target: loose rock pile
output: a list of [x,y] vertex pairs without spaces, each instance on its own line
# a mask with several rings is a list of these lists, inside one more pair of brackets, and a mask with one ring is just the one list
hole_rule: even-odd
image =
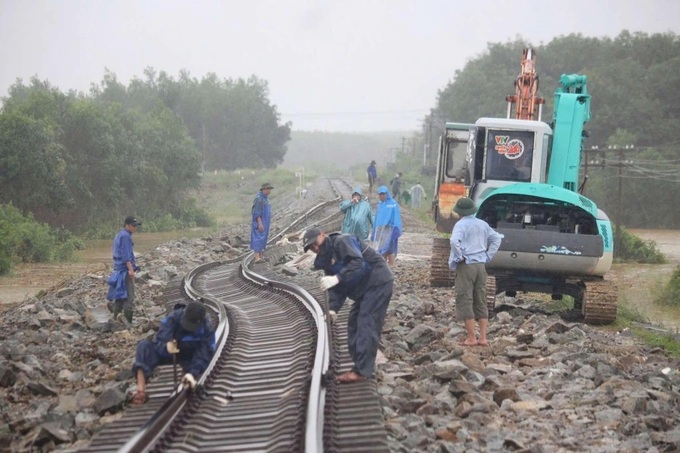
[[149,253],[137,257],[143,269],[137,276],[137,303],[132,330],[120,322],[112,322],[105,301],[108,273],[93,274],[73,279],[45,294],[4,309],[0,316],[0,451],[48,451],[58,447],[77,446],[85,442],[104,425],[118,418],[134,389],[135,382],[130,371],[136,344],[139,340],[153,336],[167,310],[160,298],[162,288],[171,283],[177,285],[186,272],[203,263],[235,257],[247,251],[247,243],[240,238],[246,237],[242,227],[224,231],[220,237],[177,241],[157,247]]
[[[429,264],[417,259],[400,261],[396,269],[397,283],[382,336],[383,353],[388,361],[378,366],[378,382],[392,452],[461,452],[465,451],[592,452],[680,451],[680,360],[669,358],[661,349],[642,346],[629,332],[566,322],[556,315],[541,314],[541,304],[529,294],[513,299],[498,295],[499,312],[489,325],[490,347],[461,345],[466,331],[455,319],[454,291],[449,288],[428,288]],[[404,229],[415,233],[400,239],[400,250],[415,257],[428,255],[421,233],[427,234],[417,222],[410,221]]]

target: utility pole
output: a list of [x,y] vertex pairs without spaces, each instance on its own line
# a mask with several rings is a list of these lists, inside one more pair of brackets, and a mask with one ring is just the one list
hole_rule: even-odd
[[432,148],[432,143],[433,119],[431,115],[428,121],[428,156],[427,154],[428,163],[432,163],[432,153],[433,155]]
[[205,178],[206,150],[206,131],[205,124],[202,122],[202,154],[201,171],[203,180]]
[[[617,156],[617,160],[616,164],[608,163],[617,167],[617,187],[615,221],[614,238],[614,249],[617,256],[621,253],[621,229],[623,220],[622,206],[623,166],[633,163],[632,159],[624,158],[624,151],[632,151],[635,145],[611,145],[607,147],[607,151],[615,151]],[[605,168],[606,164],[606,154],[605,150],[599,150],[597,146],[585,151],[584,166],[587,176],[588,165],[595,167]],[[596,152],[595,156],[588,157],[588,152]],[[601,153],[601,158],[597,155]]]
[[401,150],[402,155],[404,154],[405,150],[405,144],[406,138],[404,137],[402,137],[402,141]]
[[618,185],[616,226],[615,237],[615,251],[620,254],[621,239],[620,228],[621,224],[622,198],[622,178],[623,156],[623,150],[619,148],[618,155]]

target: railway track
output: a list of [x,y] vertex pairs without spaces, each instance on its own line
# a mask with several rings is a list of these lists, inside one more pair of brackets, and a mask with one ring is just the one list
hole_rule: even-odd
[[[375,381],[342,386],[334,383],[334,376],[350,368],[351,364],[345,343],[346,313],[332,326],[326,321],[327,307],[323,292],[318,289],[317,278],[312,275],[293,281],[273,272],[270,266],[251,263],[251,254],[234,260],[207,264],[190,271],[180,286],[167,288],[164,297],[167,305],[201,298],[214,318],[218,349],[207,371],[200,378],[194,392],[173,386],[172,367],[161,367],[147,388],[150,399],[146,405],[129,408],[122,418],[101,431],[84,451],[309,451],[389,451]],[[335,196],[333,200],[321,202],[280,230],[269,242],[280,244],[267,250],[267,259],[277,262],[298,248],[288,242],[313,225],[328,231],[337,230],[342,221],[338,206],[339,199],[350,195],[351,187],[342,180],[329,181]]]

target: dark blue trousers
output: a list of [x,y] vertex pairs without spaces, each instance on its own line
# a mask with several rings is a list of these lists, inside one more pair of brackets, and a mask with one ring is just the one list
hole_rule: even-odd
[[347,326],[347,340],[349,352],[354,364],[353,371],[369,379],[373,373],[382,329],[393,289],[393,281],[381,285],[368,288],[360,299],[355,300],[350,311]]
[[[156,349],[156,345],[154,342],[147,340],[142,340],[137,344],[135,361],[132,367],[133,375],[136,375],[138,369],[142,370],[147,381],[152,374],[155,368],[160,365],[170,365],[174,363],[172,357],[164,357],[159,355]],[[178,359],[177,363],[182,366],[183,371],[189,368],[188,367],[189,363]]]

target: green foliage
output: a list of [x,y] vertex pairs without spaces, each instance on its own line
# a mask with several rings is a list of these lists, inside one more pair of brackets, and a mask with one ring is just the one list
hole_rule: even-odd
[[83,247],[82,243],[65,230],[53,230],[46,224],[36,222],[31,215],[25,216],[15,207],[11,205],[0,205],[0,275],[10,270],[13,261],[30,262],[40,262],[61,261],[70,259],[74,251]]
[[619,330],[627,328],[637,337],[652,347],[661,347],[670,354],[676,357],[680,357],[680,342],[670,334],[660,333],[654,332],[644,328],[635,326],[635,323],[644,324],[650,324],[649,318],[642,313],[638,308],[627,303],[620,303],[618,306],[617,319],[613,327]]
[[620,227],[621,237],[618,243],[619,248],[616,252],[617,259],[624,261],[633,261],[641,263],[654,264],[662,264],[667,262],[666,258],[658,248],[655,241],[647,241],[629,232],[624,227]]
[[182,205],[178,207],[175,213],[175,217],[181,221],[184,228],[193,227],[210,227],[214,226],[214,221],[208,212],[204,209],[198,206],[197,198],[188,198]]
[[680,267],[676,267],[671,276],[671,278],[663,288],[656,300],[657,303],[664,305],[676,307],[680,307]]
[[[245,80],[219,79],[213,73],[196,80],[183,71],[178,80],[147,67],[143,79],[135,78],[126,86],[120,83],[114,74],[107,71],[100,85],[93,85],[89,95],[63,92],[33,77],[27,86],[20,81],[11,87],[0,114],[0,203],[11,203],[23,212],[32,213],[36,220],[64,227],[88,236],[103,237],[128,214],[136,214],[144,218],[145,230],[150,231],[211,225],[214,220],[189,197],[199,187],[206,168],[237,168],[249,165],[271,168],[282,162],[286,151],[285,143],[290,139],[290,124],[280,125],[276,107],[270,104],[267,83],[253,76]],[[32,242],[26,246],[27,250],[36,250]]]
[[254,76],[244,79],[219,79],[216,74],[210,73],[200,79],[190,77],[188,72],[182,71],[176,80],[163,71],[157,74],[151,67],[145,70],[145,80],[133,79],[124,95],[121,85],[110,75],[104,82],[102,95],[108,98],[118,99],[146,110],[153,110],[163,106],[179,118],[200,151],[206,168],[221,169],[234,169],[249,166],[272,168],[281,163],[286,152],[285,144],[290,138],[290,124],[279,125],[279,114],[268,98],[269,92],[268,83]]
[[644,323],[649,323],[649,319],[636,307],[626,303],[620,303],[618,306],[616,324],[617,327],[629,327],[633,322]]
[[652,347],[658,347],[662,348],[672,356],[676,357],[680,357],[680,342],[672,334],[660,334],[641,328],[632,328],[631,330],[647,344]]

